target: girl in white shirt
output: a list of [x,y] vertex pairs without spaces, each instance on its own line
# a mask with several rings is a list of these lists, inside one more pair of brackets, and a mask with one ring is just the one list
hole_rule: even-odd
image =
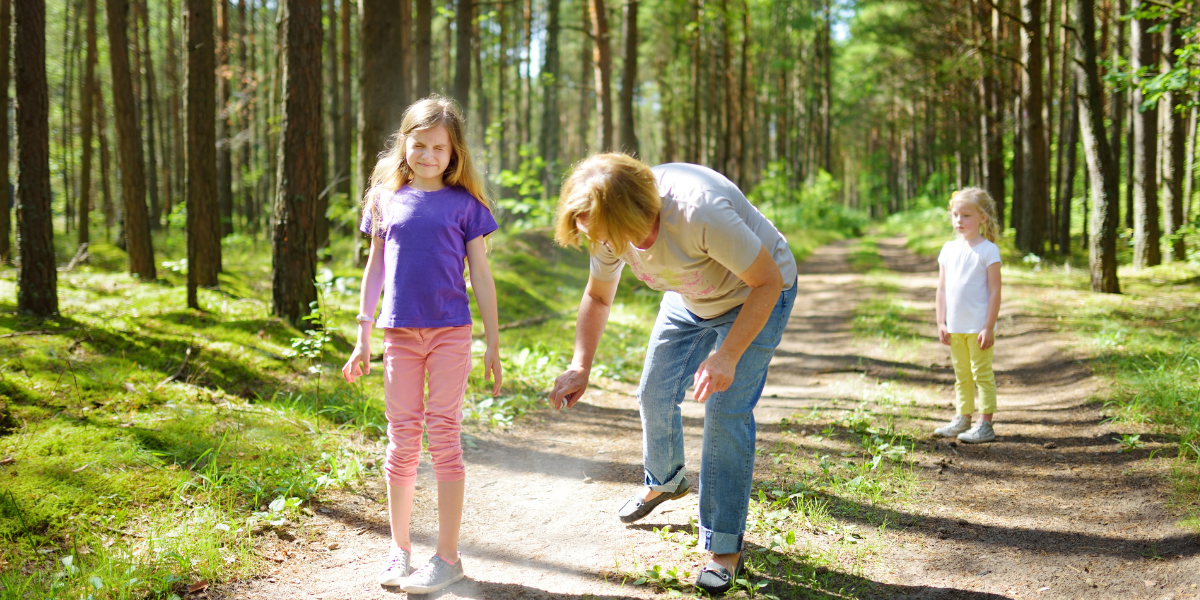
[[[996,388],[992,365],[995,325],[998,317],[1001,295],[1001,260],[998,246],[999,230],[994,201],[986,191],[973,187],[954,192],[949,203],[950,217],[958,238],[944,245],[939,256],[939,281],[936,300],[938,331],[940,342],[949,346],[956,377],[956,415],[950,423],[935,430],[938,435],[957,438],[965,443],[981,443],[995,441],[992,421],[996,408]],[[972,415],[975,411],[976,389],[980,397],[980,420],[972,427]]]

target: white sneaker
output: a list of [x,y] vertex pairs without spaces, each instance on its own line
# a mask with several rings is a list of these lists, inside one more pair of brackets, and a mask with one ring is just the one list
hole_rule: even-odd
[[971,419],[969,415],[956,415],[950,423],[942,427],[935,429],[934,434],[945,437],[955,437],[962,433],[967,431],[971,426]]
[[377,578],[379,584],[385,586],[399,586],[409,574],[410,570],[410,555],[409,551],[399,548],[393,547],[389,556],[384,565],[384,569]]
[[429,561],[401,583],[401,590],[410,594],[430,594],[464,578],[464,573],[461,559],[453,565],[446,562],[440,557],[435,554]]
[[983,421],[979,421],[972,429],[957,436],[958,440],[969,444],[993,442],[996,438],[991,422]]

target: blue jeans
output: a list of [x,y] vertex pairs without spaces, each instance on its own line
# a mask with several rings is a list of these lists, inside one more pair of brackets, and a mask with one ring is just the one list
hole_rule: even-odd
[[[706,549],[717,554],[741,552],[754,469],[756,429],[753,412],[764,388],[769,364],[779,343],[794,303],[796,288],[795,284],[782,292],[766,324],[739,360],[733,382],[727,390],[711,395],[706,402],[702,458],[699,482],[701,538]],[[684,476],[684,447],[680,406],[699,366],[724,340],[740,311],[740,306],[712,319],[703,319],[686,309],[678,293],[668,292],[664,295],[648,346],[646,359],[638,392],[642,424],[645,484],[655,491],[670,493],[675,491]]]

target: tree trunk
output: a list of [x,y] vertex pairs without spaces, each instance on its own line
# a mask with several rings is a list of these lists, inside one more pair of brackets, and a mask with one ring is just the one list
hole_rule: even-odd
[[[595,73],[592,58],[594,51],[591,34],[590,1],[578,2],[581,14],[581,24],[580,63],[581,67],[580,76],[579,96],[580,102],[578,124],[577,122],[579,145],[577,152],[578,157],[584,157],[588,151],[589,125],[592,100],[590,93],[595,89],[594,82]],[[502,83],[504,75],[503,35],[501,35],[501,63],[499,76]],[[503,96],[498,98],[500,118],[503,122]],[[499,135],[503,136],[503,126]],[[502,154],[501,161],[505,160]],[[499,89],[504,89],[502,84]]]
[[219,37],[216,47],[217,91],[218,102],[217,109],[216,139],[217,149],[216,159],[217,169],[216,178],[221,238],[232,233],[232,175],[229,109],[231,92],[229,38],[229,0],[216,0],[217,8],[217,33]]
[[984,41],[989,51],[980,55],[983,62],[982,95],[982,109],[984,168],[984,185],[995,201],[1001,226],[1004,222],[1005,194],[1005,175],[1004,152],[1002,129],[1002,115],[1004,103],[1002,85],[997,80],[998,69],[994,66],[997,59],[993,56],[999,52],[998,33],[1000,16],[998,10],[983,8],[984,4],[980,1],[978,14]]
[[220,216],[218,200],[217,97],[216,51],[214,44],[212,2],[208,0],[187,0],[185,18],[187,58],[186,78],[187,152],[187,203],[188,307],[199,310],[198,288],[216,286],[222,261],[220,239]]
[[150,27],[147,0],[137,0],[138,4],[137,9],[141,14],[143,42],[141,50],[144,54],[145,76],[145,92],[144,101],[146,122],[147,174],[147,187],[150,204],[150,227],[152,231],[159,229],[161,221],[161,208],[158,185],[158,165],[156,157],[155,118],[155,84],[153,62],[150,41]]
[[11,183],[9,169],[11,159],[10,152],[9,97],[10,81],[10,56],[12,19],[11,0],[0,0],[0,90],[3,101],[0,105],[0,112],[4,112],[0,120],[0,264],[8,264],[12,262],[11,234],[12,230],[11,215],[11,205],[15,199],[10,191]]
[[[1118,91],[1111,94],[1109,116],[1112,123],[1112,130],[1109,144],[1113,155],[1113,159],[1117,169],[1118,185],[1119,186],[1122,162],[1122,145],[1133,130],[1125,132],[1124,124],[1129,113],[1127,106],[1127,91]],[[1111,58],[1114,64],[1119,64],[1121,53],[1126,47],[1126,29],[1125,20],[1113,17],[1109,19],[1115,29],[1115,38]],[[1127,207],[1126,228],[1132,228],[1132,168],[1127,168],[1125,174],[1127,191],[1129,202]],[[1119,0],[1117,4],[1117,11],[1119,15],[1127,14],[1129,9],[1128,0]],[[1132,145],[1126,151],[1128,155],[1125,160],[1126,165],[1131,167]]]
[[[90,243],[90,212],[92,201],[92,192],[91,187],[94,110],[95,67],[97,63],[96,16],[95,0],[86,0],[86,54],[84,76],[81,86],[82,138],[82,149],[78,211],[77,243],[81,245]],[[2,163],[7,170],[7,160]]]
[[[253,212],[254,195],[249,181],[253,167],[251,156],[253,120],[251,114],[253,104],[252,95],[255,91],[253,70],[249,66],[250,56],[248,22],[249,17],[248,0],[238,0],[238,22],[236,34],[238,46],[238,61],[237,78],[240,97],[238,104],[237,124],[239,132],[238,137],[241,141],[238,146],[238,166],[236,170],[240,200],[238,204],[244,226],[248,226]],[[336,46],[331,52],[332,60],[336,61]],[[336,89],[336,75],[332,85]]]
[[824,45],[822,55],[824,71],[823,81],[824,91],[821,96],[822,100],[821,114],[822,120],[823,167],[826,172],[832,174],[831,132],[832,127],[831,110],[832,79],[831,70],[832,56],[830,0],[824,0],[823,5],[824,20],[822,37]]
[[[170,88],[169,113],[172,151],[171,155],[172,163],[171,167],[174,174],[175,188],[171,191],[175,198],[183,196],[186,184],[185,165],[185,155],[186,149],[183,143],[183,126],[181,120],[181,86],[177,48],[174,26],[174,16],[173,11],[176,0],[167,0],[166,4],[168,8],[167,31],[167,47],[166,51],[167,69],[166,74]],[[170,206],[168,207],[167,215],[169,223]]]
[[457,8],[455,12],[456,26],[456,46],[454,90],[454,96],[459,104],[464,115],[469,114],[470,91],[471,83],[470,76],[472,41],[471,37],[474,8],[474,0],[457,0]]
[[1116,248],[1116,234],[1119,206],[1117,165],[1105,133],[1104,116],[1103,85],[1098,72],[1095,33],[1094,0],[1075,0],[1077,12],[1076,23],[1080,30],[1078,59],[1074,61],[1078,80],[1083,83],[1080,98],[1080,128],[1089,174],[1092,205],[1091,230],[1089,237],[1089,262],[1092,292],[1120,293],[1117,271]]
[[[341,104],[339,80],[339,68],[337,13],[337,0],[327,0],[327,19],[328,25],[326,40],[326,49],[324,57],[328,64],[328,78],[325,85],[328,90],[328,129],[330,137],[327,147],[329,154],[327,162],[332,171],[329,178],[330,192],[336,189],[342,178],[346,176],[339,167],[340,144],[342,140],[341,125]],[[246,0],[239,0],[242,4]]]
[[[1160,110],[1166,111],[1162,119],[1164,153],[1161,160],[1163,201],[1163,222],[1165,235],[1176,237],[1170,242],[1173,261],[1186,262],[1186,249],[1183,235],[1174,235],[1185,225],[1183,191],[1186,134],[1183,114],[1175,109],[1177,104],[1183,105],[1187,97],[1181,92],[1169,92],[1164,95],[1160,104]],[[1176,51],[1183,48],[1183,40],[1180,34],[1182,19],[1177,16],[1167,22],[1163,35],[1163,47],[1160,70],[1164,72],[1170,71],[1175,65]]]
[[558,164],[559,140],[558,92],[560,67],[559,62],[559,20],[560,0],[546,0],[547,13],[545,58],[542,74],[543,104],[540,143],[540,152],[545,162],[545,168],[543,172],[543,186],[548,196],[555,197],[558,192],[559,170]]
[[16,0],[14,9],[15,25],[15,56],[16,124],[19,179],[17,191],[18,246],[21,259],[17,295],[18,313],[39,317],[50,317],[58,312],[56,259],[53,243],[49,154],[49,101],[46,71],[45,16],[45,0]]
[[[1065,134],[1060,155],[1065,154],[1065,167],[1063,175],[1063,185],[1060,191],[1058,202],[1059,207],[1058,212],[1059,232],[1058,237],[1059,253],[1064,256],[1069,256],[1071,244],[1070,233],[1071,215],[1077,160],[1077,149],[1079,125],[1078,77],[1072,77],[1068,104],[1069,108],[1066,124]],[[1068,54],[1068,46],[1064,44],[1063,51],[1064,56]],[[1065,80],[1068,74],[1064,72],[1063,76]],[[1087,226],[1085,221],[1084,228],[1085,232]]]
[[1197,128],[1197,108],[1196,104],[1197,96],[1193,93],[1193,102],[1188,123],[1187,134],[1187,146],[1185,158],[1185,166],[1183,220],[1184,224],[1190,221],[1193,201],[1192,196],[1195,189],[1196,155],[1195,157]]
[[[399,7],[397,2],[385,0],[361,0],[360,7],[359,133],[358,170],[360,197],[368,188],[370,175],[375,165],[378,154],[386,149],[389,136],[398,129],[405,106],[395,100],[403,95],[403,73],[395,67],[399,56],[409,49],[400,47],[399,38],[395,33],[399,23]],[[289,51],[301,55],[301,49],[293,48]]]
[[[1132,180],[1134,188],[1134,253],[1133,264],[1137,269],[1161,264],[1159,213],[1156,174],[1156,164],[1158,113],[1157,106],[1133,115],[1133,136],[1134,169]],[[1153,33],[1146,31],[1155,24],[1147,20],[1135,19],[1132,23],[1131,50],[1132,60],[1131,68],[1135,73],[1143,67],[1155,68],[1158,62],[1154,52]],[[1145,99],[1138,86],[1133,88],[1133,107],[1140,107]],[[1134,10],[1141,9],[1146,0],[1134,0]]]
[[[279,180],[274,209],[273,266],[273,313],[299,328],[308,328],[312,324],[301,319],[311,312],[310,304],[318,300],[315,286],[316,248],[316,207],[319,190],[321,67],[321,13],[319,3],[302,0],[285,0],[283,8],[286,12],[283,21],[284,105],[281,123]],[[381,55],[368,55],[368,48],[374,51],[381,40],[368,36],[367,29],[390,23],[390,28],[373,32],[375,36],[392,38],[398,10],[395,4],[378,13],[373,0],[362,0],[363,22],[364,73],[384,75],[374,68]],[[399,87],[394,73],[386,78],[394,89]],[[374,106],[364,106],[363,115],[374,114]],[[394,61],[397,53],[386,56]]]
[[[430,65],[432,61],[432,15],[433,11],[431,0],[416,0],[415,41],[415,61],[416,79],[415,98],[426,98],[431,92]],[[360,29],[365,21],[360,18]]]
[[338,193],[350,195],[352,187],[351,183],[353,175],[351,171],[354,133],[356,122],[351,95],[351,84],[352,80],[351,61],[352,57],[350,35],[351,11],[354,3],[348,0],[341,0],[340,26],[341,30],[341,88],[342,108],[339,147],[339,153],[335,166],[338,172],[343,175],[336,188]]
[[621,89],[619,95],[619,146],[622,151],[634,156],[639,156],[639,145],[635,130],[635,113],[634,98],[638,74],[638,13],[639,9],[638,0],[626,0],[624,5],[623,56]]
[[1022,17],[1026,24],[1021,33],[1022,63],[1026,66],[1022,78],[1022,103],[1027,125],[1023,132],[1024,175],[1026,196],[1022,202],[1021,218],[1016,240],[1018,248],[1024,253],[1043,254],[1045,245],[1049,199],[1048,156],[1046,145],[1046,127],[1043,119],[1044,89],[1042,74],[1043,62],[1040,33],[1041,27],[1042,0],[1022,0]]
[[1009,227],[1016,229],[1020,227],[1023,209],[1028,197],[1025,173],[1026,160],[1024,151],[1025,123],[1023,106],[1021,100],[1021,94],[1017,93],[1014,99],[1013,122],[1013,157],[1012,161],[1013,185],[1012,203],[1009,218]]
[[147,210],[144,164],[128,50],[130,45],[127,30],[128,0],[106,0],[107,26],[109,36],[109,53],[112,75],[113,111],[117,125],[118,161],[121,174],[124,232],[131,273],[146,281],[156,280],[156,271]]
[[594,61],[597,104],[597,151],[608,152],[613,151],[613,131],[611,99],[611,55],[608,23],[604,0],[590,0],[592,15],[592,27],[594,46]]
[[106,130],[106,123],[102,92],[98,83],[93,88],[96,124],[96,131],[99,145],[100,167],[100,186],[102,194],[102,210],[105,227],[105,241],[112,241],[112,234],[111,229],[115,220],[115,212],[109,177],[110,169],[108,138]]

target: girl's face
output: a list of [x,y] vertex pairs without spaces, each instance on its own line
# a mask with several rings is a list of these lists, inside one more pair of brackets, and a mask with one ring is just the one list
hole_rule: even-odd
[[453,151],[448,131],[443,125],[439,124],[427,129],[414,131],[406,137],[405,148],[405,160],[414,173],[414,186],[420,188],[432,187],[439,190],[443,185],[442,176],[449,164]]
[[953,205],[951,211],[952,224],[956,232],[966,240],[971,241],[979,237],[981,228],[987,217],[976,205],[966,202],[958,202]]

